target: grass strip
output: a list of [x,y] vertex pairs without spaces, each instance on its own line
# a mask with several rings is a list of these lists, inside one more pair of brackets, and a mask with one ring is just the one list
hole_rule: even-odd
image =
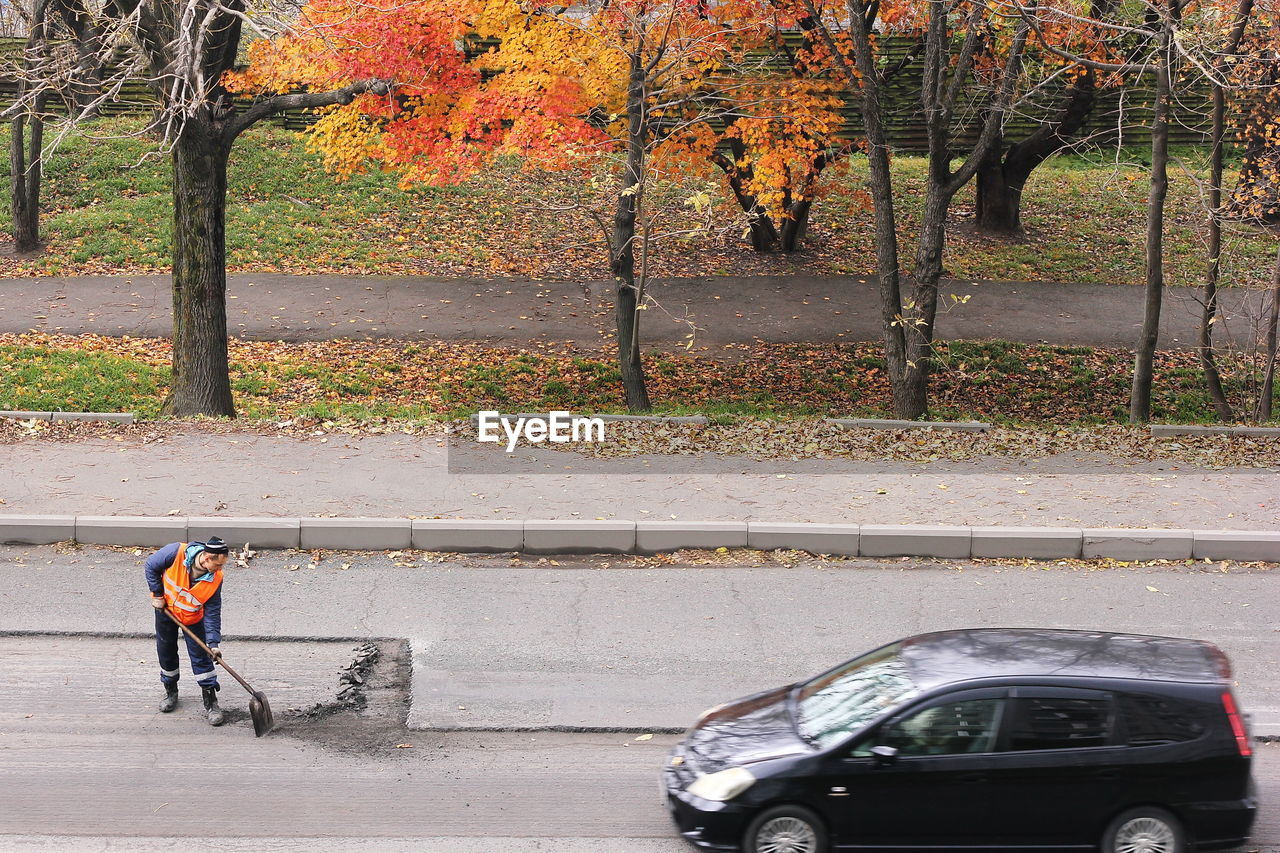
[[[464,342],[425,343],[337,341],[293,343],[230,340],[232,383],[239,414],[250,419],[322,418],[432,420],[462,416],[483,408],[516,411],[560,409],[601,413],[626,411],[611,353],[558,346],[522,350],[502,349]],[[645,360],[657,413],[704,413],[716,418],[891,417],[890,388],[878,344],[754,345],[729,348],[723,358],[653,352]],[[1131,355],[1119,350],[996,342],[953,342],[939,347],[939,365],[932,385],[933,417],[950,420],[978,419],[1013,425],[1085,425],[1123,422],[1126,418]],[[168,388],[170,348],[168,340],[30,333],[0,336],[0,409],[132,411],[145,418],[156,417]],[[1158,354],[1152,417],[1163,423],[1207,423],[1213,416],[1193,352],[1166,352]],[[1224,363],[1224,378],[1233,399],[1249,395],[1251,377],[1244,362]]]

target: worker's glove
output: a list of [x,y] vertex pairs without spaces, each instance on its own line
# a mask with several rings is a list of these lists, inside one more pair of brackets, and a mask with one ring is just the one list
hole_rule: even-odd
[[222,658],[222,653],[218,647],[214,646],[215,647],[210,647],[210,651],[212,659],[216,662],[221,662]]
[[163,610],[165,607],[165,598],[162,594],[161,596],[151,595],[151,604],[155,610]]

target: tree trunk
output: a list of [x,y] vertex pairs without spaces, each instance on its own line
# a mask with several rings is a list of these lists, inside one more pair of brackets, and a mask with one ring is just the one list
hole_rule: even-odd
[[1136,349],[1135,364],[1131,393],[1129,422],[1134,425],[1150,421],[1154,360],[1158,338],[1164,282],[1163,271],[1163,243],[1164,211],[1168,188],[1168,117],[1171,94],[1170,76],[1171,38],[1169,22],[1165,22],[1161,37],[1160,60],[1155,72],[1156,82],[1151,135],[1151,173],[1148,206],[1145,265],[1146,273],[1143,323]]
[[[1224,391],[1213,341],[1213,333],[1218,311],[1218,287],[1220,280],[1222,244],[1221,218],[1224,212],[1223,193],[1224,158],[1226,123],[1226,94],[1223,87],[1209,74],[1212,91],[1211,170],[1208,192],[1208,256],[1203,305],[1197,345],[1197,353],[1218,421],[1231,422],[1236,417]],[[1219,74],[1226,75],[1234,56],[1238,52],[1254,7],[1255,0],[1240,0],[1226,48],[1216,64]]]
[[101,28],[97,26],[85,7],[83,0],[62,0],[57,5],[60,16],[72,34],[77,50],[77,63],[70,80],[69,111],[79,112],[83,117],[92,117],[98,114],[96,102],[101,95],[104,72]]
[[[888,140],[885,129],[878,66],[873,51],[869,24],[858,14],[849,19],[858,76],[845,69],[851,91],[860,93],[866,138],[869,173],[868,183],[873,207],[878,278],[887,371],[889,376],[895,415],[912,420],[927,410],[927,386],[918,382],[910,368],[902,319],[901,276]],[[824,36],[833,55],[842,54],[825,29]]]
[[1266,332],[1265,369],[1256,414],[1256,421],[1267,421],[1271,419],[1274,407],[1274,380],[1277,366],[1278,346],[1278,332],[1280,332],[1280,251],[1278,251],[1273,276],[1269,314]]
[[737,201],[747,218],[749,239],[753,250],[759,253],[772,253],[778,248],[780,238],[777,228],[757,199],[747,188],[751,175],[750,166],[744,170],[737,165],[745,157],[745,148],[740,140],[728,139],[730,157],[717,151],[709,158],[724,171]]
[[[1083,128],[1096,102],[1096,78],[1093,71],[1085,70],[1069,86],[1064,104],[1056,117],[1043,123],[1025,139],[1006,148],[1002,135],[993,141],[991,149],[985,155],[977,173],[976,208],[976,227],[981,232],[1004,237],[1020,236],[1023,232],[1021,217],[1022,194],[1026,182],[1037,167],[1068,144]],[[1094,1],[1095,16],[1102,14],[1098,9],[1114,6],[1109,0]]]
[[1224,392],[1213,343],[1213,327],[1218,313],[1218,284],[1220,279],[1222,242],[1221,222],[1222,208],[1222,186],[1224,167],[1225,95],[1221,85],[1213,84],[1211,164],[1211,174],[1209,183],[1207,252],[1208,256],[1202,313],[1198,332],[1197,353],[1217,419],[1222,422],[1234,421],[1234,414]]
[[783,223],[779,241],[780,252],[788,253],[798,251],[807,230],[812,201],[807,198],[792,204],[788,211],[788,216]]
[[950,176],[942,173],[945,164],[933,163],[931,168],[913,274],[912,308],[903,312],[908,355],[908,370],[904,385],[904,393],[911,404],[901,416],[916,418],[927,415],[927,388],[931,367],[939,282],[943,271],[946,218],[951,199],[946,187]]
[[173,198],[174,206],[172,391],[163,408],[165,414],[180,417],[200,415],[235,417],[228,368],[228,347],[225,297],[225,213],[226,177],[230,146],[219,128],[191,118],[173,149]]
[[[39,217],[42,176],[43,119],[47,98],[43,89],[38,89],[28,114],[18,113],[11,123],[11,139],[10,162],[12,228],[15,254],[35,251],[40,245]],[[39,0],[34,7],[23,57],[23,73],[18,83],[16,101],[20,103],[28,94],[27,74],[35,67],[39,55],[47,53],[47,46],[45,42],[47,2]]]
[[42,99],[37,99],[36,107],[30,116],[18,115],[11,123],[11,149],[10,153],[12,226],[15,254],[35,251],[40,245],[40,195],[42,176],[41,154],[43,141]]
[[625,168],[621,177],[615,212],[611,245],[612,265],[616,288],[615,315],[618,339],[618,358],[627,406],[631,411],[644,412],[651,408],[639,346],[639,308],[641,304],[643,282],[638,282],[635,273],[636,222],[642,199],[645,162],[645,73],[641,48],[636,48],[632,54],[627,100],[629,127]]
[[1025,178],[1015,183],[1011,178],[1001,143],[992,147],[979,168],[977,174],[975,223],[978,230],[991,235],[1006,237],[1020,236],[1023,232],[1020,215],[1021,196]]

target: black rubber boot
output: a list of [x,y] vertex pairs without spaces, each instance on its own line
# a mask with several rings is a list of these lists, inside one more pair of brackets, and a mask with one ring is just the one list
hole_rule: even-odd
[[214,726],[219,726],[223,724],[225,720],[224,714],[217,702],[217,687],[202,687],[202,695],[204,707],[206,709],[209,723]]
[[165,695],[159,705],[159,710],[164,713],[168,713],[174,711],[178,703],[178,688],[176,684],[165,685]]

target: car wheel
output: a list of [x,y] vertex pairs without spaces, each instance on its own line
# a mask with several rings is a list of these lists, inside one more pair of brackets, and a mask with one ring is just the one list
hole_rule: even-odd
[[1124,812],[1111,823],[1104,835],[1102,849],[1103,853],[1184,853],[1186,848],[1182,829],[1177,819],[1167,811],[1153,807],[1139,807]]
[[828,846],[827,832],[821,821],[813,811],[800,806],[785,805],[766,809],[753,820],[746,833],[744,847],[747,853],[826,853]]

